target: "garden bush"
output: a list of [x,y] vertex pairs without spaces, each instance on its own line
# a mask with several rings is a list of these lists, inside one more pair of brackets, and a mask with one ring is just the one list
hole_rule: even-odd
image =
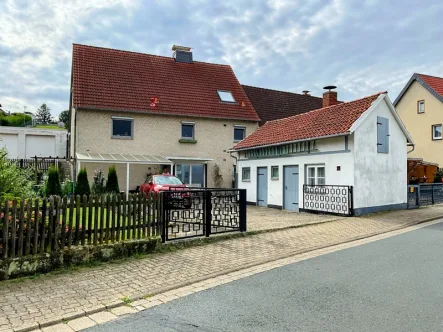
[[434,183],[440,183],[442,182],[443,174],[443,168],[439,168],[437,172],[434,177]]
[[75,194],[78,195],[90,195],[90,189],[87,172],[86,168],[82,168],[78,174],[77,178],[77,182],[75,188]]
[[7,152],[5,148],[0,148],[0,198],[7,197],[35,197],[36,194],[33,190],[33,174],[30,170],[22,169],[15,164],[10,162],[7,157]]
[[96,169],[94,174],[92,188],[92,193],[95,195],[101,195],[105,193],[105,188],[106,190],[105,183],[105,177],[103,172],[101,168],[97,168],[99,169]]
[[58,169],[55,167],[50,167],[48,171],[48,178],[45,189],[45,196],[50,197],[48,196],[54,195],[58,195],[59,197],[62,193],[62,191],[60,181],[60,175]]
[[65,196],[71,196],[74,192],[74,182],[68,179],[62,184],[62,195]]
[[109,193],[118,193],[120,192],[118,182],[117,173],[115,167],[116,166],[112,166],[109,168],[107,181],[106,186],[106,192]]
[[0,125],[5,126],[22,126],[24,122],[27,122],[32,120],[31,116],[27,115],[23,115],[23,113],[16,113],[18,114],[13,114],[5,116],[6,115],[0,115]]

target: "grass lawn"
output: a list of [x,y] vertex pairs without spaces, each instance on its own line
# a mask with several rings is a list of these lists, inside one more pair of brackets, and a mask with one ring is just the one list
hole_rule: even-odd
[[56,130],[66,130],[65,128],[61,128],[57,126],[59,125],[37,125],[33,128],[41,129]]

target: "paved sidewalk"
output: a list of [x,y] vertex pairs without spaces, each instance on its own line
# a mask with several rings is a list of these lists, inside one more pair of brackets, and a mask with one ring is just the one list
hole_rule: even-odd
[[[122,299],[137,299],[147,295],[159,293],[188,284],[252,266],[286,257],[317,248],[336,244],[404,227],[410,224],[443,216],[443,206],[435,206],[421,209],[378,214],[359,218],[344,218],[331,222],[311,225],[299,228],[293,228],[223,241],[203,246],[193,247],[170,253],[152,255],[142,259],[134,259],[89,269],[83,269],[70,273],[42,276],[38,278],[4,282],[0,283],[0,330],[19,330],[36,328],[79,317],[119,306],[125,303]],[[107,312],[97,315],[97,320],[106,321]],[[74,331],[68,324],[64,324],[67,331]]]

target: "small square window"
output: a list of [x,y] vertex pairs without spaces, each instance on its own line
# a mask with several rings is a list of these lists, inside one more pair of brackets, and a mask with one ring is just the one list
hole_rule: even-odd
[[245,127],[235,126],[234,129],[234,142],[237,142],[243,140],[245,137],[246,128]]
[[279,166],[272,166],[271,169],[271,179],[275,179],[273,180],[279,179]]
[[221,101],[225,102],[234,103],[236,102],[231,92],[229,91],[217,90],[218,95]]
[[312,186],[317,185],[324,185],[326,184],[325,177],[325,166],[309,166],[307,169],[307,184]]
[[423,100],[419,101],[418,100],[417,108],[418,106],[418,110],[417,110],[419,114],[424,113],[425,111],[425,101]]
[[133,119],[131,118],[127,118],[113,117],[112,120],[112,138],[132,138],[133,133]]
[[242,169],[242,181],[250,181],[250,167],[245,167],[243,168]]
[[182,127],[181,136],[182,139],[194,139],[194,130],[195,124],[193,123],[182,123]]
[[435,140],[441,140],[442,138],[442,125],[440,124],[436,125],[433,125],[432,128],[432,139]]

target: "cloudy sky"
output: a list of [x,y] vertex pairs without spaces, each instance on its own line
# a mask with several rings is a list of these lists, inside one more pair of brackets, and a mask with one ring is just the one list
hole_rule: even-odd
[[439,0],[266,0],[234,1],[173,0],[0,0],[0,102],[7,111],[22,111],[25,105],[28,111],[35,111],[44,101],[52,108],[54,116],[68,107],[72,49],[72,43],[79,43],[170,56],[173,43],[193,47],[194,60],[230,64],[241,83],[268,88],[298,92],[311,89],[313,95],[321,95],[323,85],[337,84],[340,99],[348,100],[387,90],[393,101],[414,71],[443,77],[443,25],[440,20],[443,15],[443,2]]

